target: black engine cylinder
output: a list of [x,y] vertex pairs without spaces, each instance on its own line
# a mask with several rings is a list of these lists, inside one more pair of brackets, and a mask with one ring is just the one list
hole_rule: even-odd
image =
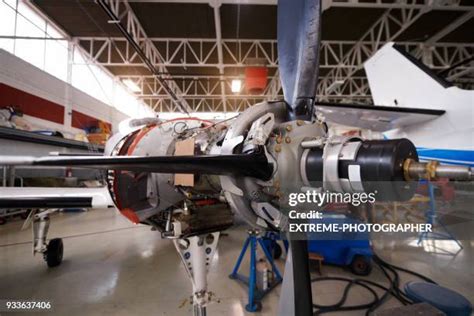
[[[353,140],[349,142],[360,142],[357,152],[349,159],[343,155],[339,155],[337,168],[338,178],[342,181],[355,181],[350,178],[349,172],[350,166],[359,166],[355,168],[360,171],[360,179],[365,192],[376,192],[377,200],[387,201],[392,200],[402,201],[411,198],[416,187],[416,183],[405,181],[404,177],[403,166],[404,161],[409,158],[418,160],[416,149],[412,142],[407,139],[396,139],[394,140],[371,140],[367,141]],[[325,160],[323,148],[315,148],[310,150],[306,157],[305,164],[306,176],[310,183],[320,183],[323,179],[323,173]]]

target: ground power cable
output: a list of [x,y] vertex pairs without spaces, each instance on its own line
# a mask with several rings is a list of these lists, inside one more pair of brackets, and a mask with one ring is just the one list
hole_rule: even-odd
[[[372,259],[382,272],[382,273],[389,282],[389,286],[369,280],[357,278],[335,277],[316,277],[311,280],[312,283],[330,281],[347,282],[341,297],[336,303],[327,305],[318,304],[313,302],[314,311],[313,315],[319,315],[339,311],[345,311],[366,310],[365,315],[370,315],[378,308],[382,305],[392,296],[396,299],[403,305],[409,305],[414,303],[408,296],[404,290],[400,288],[400,278],[399,271],[416,277],[428,283],[437,284],[435,281],[421,274],[408,269],[393,265],[380,258],[376,253]],[[351,305],[346,305],[350,292],[356,286],[364,288],[367,292],[371,293],[372,299],[367,303]],[[375,289],[383,290],[385,292],[379,297]]]

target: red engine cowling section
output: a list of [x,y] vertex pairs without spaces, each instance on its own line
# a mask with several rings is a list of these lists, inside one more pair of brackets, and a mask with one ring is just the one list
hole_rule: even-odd
[[[161,185],[155,175],[145,172],[118,171],[110,170],[108,173],[108,178],[109,190],[117,208],[127,218],[134,223],[141,223],[149,217],[158,213],[158,207],[160,204],[160,198],[157,186]],[[206,128],[214,123],[194,118],[181,118],[163,122],[159,124],[148,125],[124,137],[116,146],[112,154],[120,156],[129,155],[144,155],[143,146],[150,146],[150,137],[153,137],[153,147],[159,147],[161,142],[166,141],[170,143],[170,148],[174,143],[173,138],[174,136],[180,137],[180,133],[175,129],[183,127],[182,122],[187,122],[192,121],[193,126],[198,126],[201,128]],[[157,154],[155,148],[150,148],[151,155],[159,155],[174,154],[164,149]],[[140,147],[139,153],[135,150]],[[173,137],[169,137],[172,133]],[[148,155],[148,151],[144,154]]]
[[[109,170],[108,177],[109,190],[116,206],[122,214],[131,221],[136,224],[140,222],[140,220],[133,208],[134,206],[130,201],[124,200],[123,197],[135,192],[127,192],[127,186],[123,184],[135,178],[135,173],[131,172],[113,170]],[[112,154],[118,156],[127,155],[131,146],[137,138],[137,136],[141,133],[143,129],[134,132],[128,135],[118,143]]]

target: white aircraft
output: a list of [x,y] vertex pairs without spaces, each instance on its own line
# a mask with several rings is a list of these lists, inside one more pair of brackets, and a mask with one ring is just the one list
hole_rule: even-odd
[[318,104],[317,109],[328,121],[343,125],[363,128],[383,132],[385,139],[408,138],[415,144],[420,160],[436,160],[443,164],[474,166],[474,90],[464,90],[452,85],[443,79],[438,77],[427,67],[392,43],[388,43],[364,64],[375,106],[367,106],[343,104]]

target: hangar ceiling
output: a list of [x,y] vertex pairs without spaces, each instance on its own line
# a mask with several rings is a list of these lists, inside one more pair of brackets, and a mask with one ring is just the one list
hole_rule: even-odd
[[[278,59],[276,41],[276,0],[186,0],[168,1],[158,0],[102,1],[117,19],[112,19],[96,1],[76,1],[34,0],[32,5],[63,30],[76,47],[86,53],[90,62],[101,65],[120,80],[131,79],[139,85],[141,91],[135,94],[156,111],[241,111],[257,102],[281,98],[282,93],[277,72]],[[323,0],[322,35],[318,97],[320,101],[371,103],[370,91],[362,64],[386,42],[395,41],[430,67],[458,86],[472,89],[474,85],[474,2],[467,0],[371,0]],[[244,88],[238,95],[231,92],[231,79],[242,78],[246,66],[263,65],[268,67],[268,83],[263,95],[249,95]],[[118,28],[118,22],[140,47],[156,71],[152,73]]]

